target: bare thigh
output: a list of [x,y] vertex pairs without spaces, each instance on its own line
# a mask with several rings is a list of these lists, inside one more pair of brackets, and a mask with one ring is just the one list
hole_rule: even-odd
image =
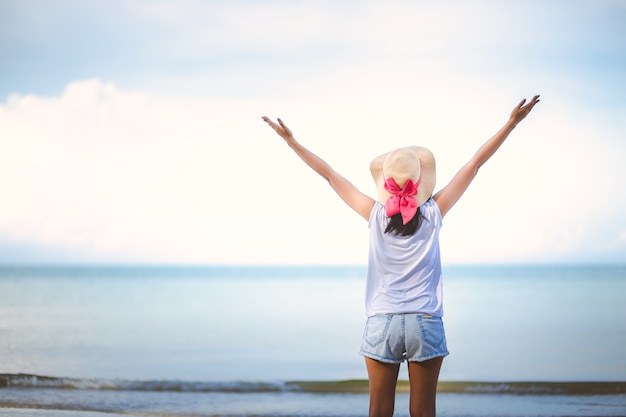
[[421,362],[409,362],[408,368],[410,384],[410,404],[409,408],[411,417],[434,417],[436,413],[436,396],[438,379],[441,366],[443,361],[443,356]]
[[390,417],[393,415],[395,402],[395,393],[400,364],[393,364],[381,362],[368,357],[365,358],[368,373],[370,401],[369,412],[369,417]]

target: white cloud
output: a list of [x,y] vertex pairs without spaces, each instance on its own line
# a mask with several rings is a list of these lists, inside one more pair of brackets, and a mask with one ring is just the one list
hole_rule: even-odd
[[[504,121],[515,101],[501,99],[501,92],[482,90],[494,103],[467,109],[461,79],[447,78],[455,87],[451,91],[439,90],[442,81],[410,85],[406,96],[396,95],[401,85],[388,82],[389,94],[375,86],[363,92],[358,78],[340,75],[327,88],[342,84],[343,92],[335,101],[327,102],[329,91],[322,88],[298,100],[213,101],[129,91],[94,79],[70,84],[60,97],[12,96],[0,110],[0,185],[4,199],[0,212],[0,239],[69,248],[109,260],[128,261],[282,263],[363,263],[366,255],[366,223],[342,204],[325,183],[306,168],[260,119],[263,108],[283,117],[306,145],[326,159],[367,193],[373,191],[366,165],[372,156],[391,148],[417,142],[432,148],[438,158],[440,188],[458,168]],[[531,115],[483,170],[459,205],[446,219],[443,238],[445,262],[523,261],[566,257],[601,243],[606,234],[592,233],[624,209],[624,202],[610,193],[624,173],[618,152],[608,146],[614,133],[571,119],[556,98],[547,98]],[[413,88],[441,98],[441,102],[410,99]],[[604,198],[589,199],[596,189]]]
[[[329,190],[308,175],[299,183],[293,170],[305,171],[293,161],[275,164],[286,147],[267,135],[258,103],[201,101],[126,91],[96,80],[71,83],[60,97],[12,96],[0,110],[0,144],[4,151],[0,159],[0,185],[5,199],[0,210],[0,239],[69,248],[115,260],[181,262],[259,262],[307,260],[317,256],[286,242],[302,239],[305,247],[331,254],[338,251],[322,238],[316,224],[320,219],[318,210],[328,210],[329,204],[322,203],[307,208],[307,198],[317,201],[328,198]],[[270,197],[293,192],[292,204],[283,201],[279,208]],[[318,219],[296,227],[300,205],[305,219],[317,211]],[[286,181],[268,184],[282,176]],[[298,186],[304,189],[288,191]]]
[[[478,180],[444,223],[444,258],[449,262],[549,260],[601,256],[623,258],[624,202],[619,192],[625,171],[623,84],[612,82],[622,65],[623,28],[605,16],[622,11],[616,3],[592,12],[586,3],[500,2],[411,2],[325,2],[252,1],[210,2],[119,2],[105,6],[66,2],[54,10],[18,3],[10,7],[16,24],[4,26],[12,43],[50,48],[70,42],[88,55],[82,68],[79,54],[55,61],[49,73],[63,72],[63,79],[76,79],[75,73],[115,73],[112,84],[95,79],[70,82],[60,96],[12,95],[0,108],[0,186],[3,202],[0,208],[0,241],[63,247],[115,260],[191,262],[365,262],[365,223],[344,207],[325,183],[303,166],[260,120],[261,115],[284,117],[300,138],[367,193],[373,188],[366,168],[370,157],[393,147],[417,143],[430,147],[438,157],[439,185],[443,185],[469,157],[499,127],[519,98],[541,92],[543,101],[479,175]],[[615,56],[615,67],[593,68],[593,54]],[[588,33],[579,32],[579,22],[587,15]],[[18,54],[6,62],[24,64]]]

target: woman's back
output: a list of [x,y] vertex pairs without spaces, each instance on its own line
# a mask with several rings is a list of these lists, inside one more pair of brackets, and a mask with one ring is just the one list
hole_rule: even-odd
[[376,203],[372,211],[369,223],[370,235],[368,270],[366,289],[366,313],[368,317],[378,314],[397,313],[415,313],[419,312],[441,317],[443,313],[439,236],[442,220],[438,206],[432,198],[419,207],[423,217],[418,229],[413,235],[401,236],[391,232],[385,232],[389,219],[382,204]]

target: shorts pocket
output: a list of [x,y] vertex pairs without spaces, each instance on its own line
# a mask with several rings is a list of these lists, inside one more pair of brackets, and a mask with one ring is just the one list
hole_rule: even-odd
[[369,345],[373,347],[377,346],[385,340],[389,327],[390,323],[392,319],[392,315],[377,315],[369,317],[367,320],[364,337],[364,341]]
[[440,317],[422,316],[417,316],[421,329],[423,341],[429,345],[437,349],[446,348],[446,344],[445,333],[442,320]]

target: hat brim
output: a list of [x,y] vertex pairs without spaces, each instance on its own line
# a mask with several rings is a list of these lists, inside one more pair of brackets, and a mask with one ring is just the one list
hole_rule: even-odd
[[[436,173],[435,158],[431,151],[423,147],[417,146],[411,146],[403,148],[415,153],[420,161],[421,171],[421,181],[416,198],[419,207],[432,196],[436,181]],[[383,164],[387,156],[390,152],[378,156],[371,161],[370,166],[370,170],[376,186],[378,194],[378,201],[384,205],[391,194],[385,190],[384,185],[385,181],[383,169]]]

